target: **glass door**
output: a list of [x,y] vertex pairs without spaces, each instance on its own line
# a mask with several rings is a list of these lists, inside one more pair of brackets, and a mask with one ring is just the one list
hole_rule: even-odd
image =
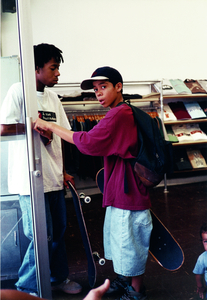
[[16,287],[26,292],[37,293],[40,297],[51,299],[51,291],[47,237],[44,196],[42,174],[40,143],[40,137],[32,128],[32,121],[36,119],[38,115],[38,111],[36,99],[36,89],[33,48],[31,19],[30,14],[30,1],[16,0],[17,15],[17,27],[19,42],[19,56],[3,58],[1,58],[1,120],[0,118],[1,127],[1,222],[0,226],[1,230],[1,278],[2,286],[5,281],[11,280],[16,281]]

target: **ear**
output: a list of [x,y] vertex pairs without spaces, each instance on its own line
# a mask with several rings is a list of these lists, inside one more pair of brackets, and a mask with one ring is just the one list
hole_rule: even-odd
[[40,68],[37,66],[35,70],[36,73],[39,74]]
[[115,87],[116,87],[117,92],[120,92],[122,90],[123,86],[124,85],[120,82],[118,82]]

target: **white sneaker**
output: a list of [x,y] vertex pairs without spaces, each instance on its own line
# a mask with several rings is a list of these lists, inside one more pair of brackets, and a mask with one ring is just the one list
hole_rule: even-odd
[[38,297],[38,294],[34,292],[30,292],[32,293],[28,293],[33,296]]

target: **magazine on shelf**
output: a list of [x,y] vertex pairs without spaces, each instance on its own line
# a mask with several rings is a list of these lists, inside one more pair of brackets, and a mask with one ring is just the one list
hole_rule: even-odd
[[187,154],[190,162],[193,168],[206,168],[207,166],[206,162],[203,156],[200,151],[201,150],[197,150],[193,149],[194,150],[187,150]]

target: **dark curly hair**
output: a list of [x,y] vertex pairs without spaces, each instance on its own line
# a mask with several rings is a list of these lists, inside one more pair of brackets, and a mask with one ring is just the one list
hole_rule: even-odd
[[53,45],[51,44],[41,43],[43,44],[35,45],[34,46],[34,53],[35,65],[35,69],[36,71],[37,67],[41,68],[43,67],[45,63],[49,62],[53,57],[57,63],[64,62],[62,54],[62,51]]
[[202,233],[203,233],[207,232],[207,223],[203,223],[203,224],[200,229],[200,236],[202,240]]

